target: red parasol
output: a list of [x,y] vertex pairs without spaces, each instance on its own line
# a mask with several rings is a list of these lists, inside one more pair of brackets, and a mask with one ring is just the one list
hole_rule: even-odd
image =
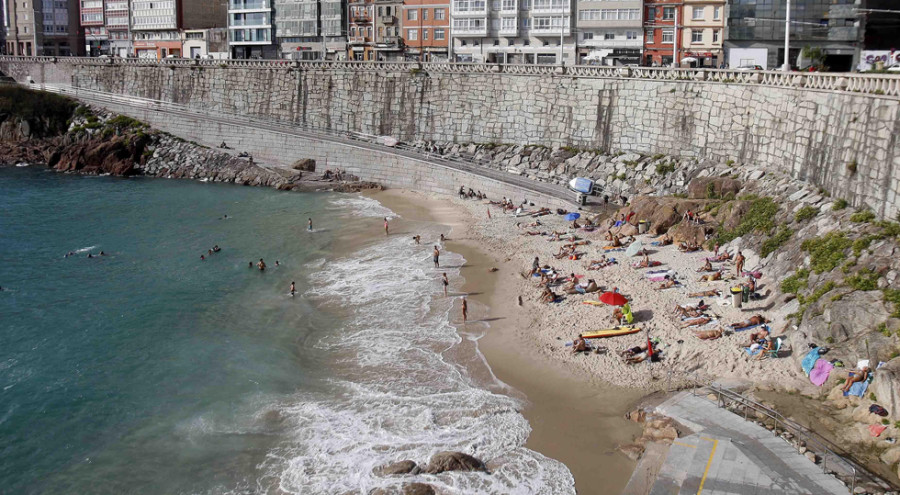
[[626,298],[621,294],[617,292],[606,292],[599,296],[600,301],[609,305],[618,306],[624,306],[628,302]]

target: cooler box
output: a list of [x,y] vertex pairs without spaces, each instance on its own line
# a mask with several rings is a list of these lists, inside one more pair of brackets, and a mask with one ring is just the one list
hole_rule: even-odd
[[585,178],[573,178],[569,183],[569,187],[575,191],[587,195],[591,194],[593,190],[594,183],[592,180]]

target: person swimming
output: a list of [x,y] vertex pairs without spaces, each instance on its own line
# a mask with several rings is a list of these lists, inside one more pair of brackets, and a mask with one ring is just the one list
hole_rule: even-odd
[[200,257],[201,261],[205,261],[206,259],[204,255],[202,253]]
[[87,256],[87,258],[93,258],[93,256],[90,252]]
[[312,221],[311,218],[308,218],[308,222],[307,231],[311,232],[313,229]]
[[257,262],[257,267],[260,271],[264,271],[266,269],[266,265],[263,260],[264,259],[260,258],[258,264]]
[[217,245],[216,244],[213,248],[213,252],[217,252],[221,251],[221,248]]
[[278,267],[280,266],[280,262],[277,260],[276,259],[275,266]]

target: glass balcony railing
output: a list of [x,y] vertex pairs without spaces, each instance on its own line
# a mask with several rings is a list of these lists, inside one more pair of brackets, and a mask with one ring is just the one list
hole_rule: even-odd
[[264,43],[271,42],[271,29],[244,29],[242,30],[231,30],[229,38],[232,43]]
[[230,0],[229,5],[229,10],[252,10],[269,9],[271,8],[271,4],[270,0]]

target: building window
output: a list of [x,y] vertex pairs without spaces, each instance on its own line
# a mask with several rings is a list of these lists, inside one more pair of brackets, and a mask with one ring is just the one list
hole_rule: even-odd
[[647,12],[647,19],[650,20],[654,20],[656,17],[656,8],[654,7],[648,7]]
[[423,21],[427,21],[428,19],[428,9],[423,9],[422,12],[422,19]]
[[693,7],[692,12],[692,19],[695,20],[703,20],[705,13],[705,7]]
[[703,34],[702,30],[692,30],[691,33],[691,42],[694,43],[702,43],[703,41]]
[[590,32],[583,32],[582,35],[583,35],[582,38],[584,40],[593,40],[594,36],[594,33]]
[[670,29],[663,29],[662,32],[662,43],[668,43],[670,44],[674,42],[674,31]]
[[718,30],[713,30],[713,43],[718,43],[720,39],[720,31]]
[[418,39],[418,30],[416,29],[409,29],[408,32],[408,39],[412,41],[414,41]]
[[646,42],[649,43],[654,43],[654,30],[650,30],[646,31]]
[[445,40],[445,30],[443,29],[435,29],[434,32],[434,40],[436,41]]
[[713,16],[715,20],[720,20],[721,8],[720,6],[715,6],[714,9],[714,16]]
[[445,18],[445,9],[441,8],[435,8],[434,11],[434,20],[444,20]]
[[626,34],[626,39],[629,40],[637,40],[637,34],[639,34],[635,31],[627,31]]
[[[600,9],[600,20],[640,20],[639,18],[640,14],[639,9]],[[597,20],[595,19],[588,19],[586,18],[582,20]],[[597,12],[588,10],[583,12]]]
[[502,10],[505,11],[511,11],[516,10],[516,0],[502,0]]
[[615,34],[613,33],[605,33],[604,36],[604,40],[614,40],[615,38]]
[[663,19],[666,20],[674,20],[675,16],[675,7],[664,7],[663,10]]
[[410,9],[408,10],[407,11],[407,20],[413,21],[418,19],[418,10],[416,9]]
[[429,39],[428,30],[429,29],[423,29],[423,33],[422,39],[426,41]]

